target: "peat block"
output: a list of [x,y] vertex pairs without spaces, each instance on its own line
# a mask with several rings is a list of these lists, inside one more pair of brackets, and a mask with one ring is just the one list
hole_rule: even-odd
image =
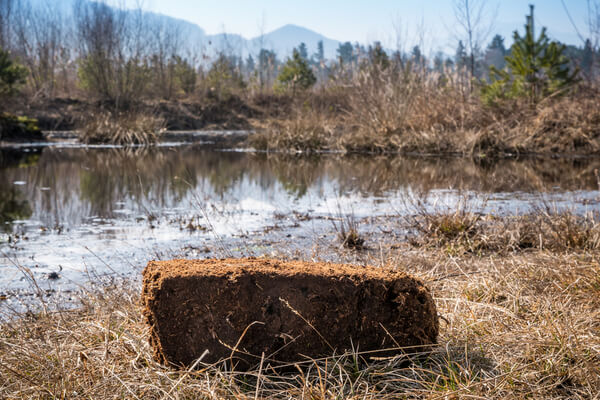
[[247,369],[259,364],[264,352],[264,363],[293,362],[339,354],[352,349],[363,351],[383,350],[369,355],[387,356],[399,353],[398,347],[407,347],[404,351],[410,353],[426,350],[437,341],[438,319],[435,304],[426,287],[419,281],[405,274],[379,268],[327,263],[316,263],[249,258],[234,259],[151,261],[144,270],[142,299],[146,321],[150,327],[150,340],[156,359],[160,362],[177,366],[189,366],[208,350],[201,362],[208,364],[228,359],[239,369]]

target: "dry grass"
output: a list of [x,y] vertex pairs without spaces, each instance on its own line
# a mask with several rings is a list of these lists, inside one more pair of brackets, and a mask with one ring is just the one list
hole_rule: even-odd
[[249,143],[260,150],[294,151],[299,150],[392,153],[458,154],[481,157],[514,154],[600,154],[600,109],[596,106],[600,99],[600,92],[590,88],[582,88],[563,97],[549,98],[534,107],[523,101],[511,101],[492,107],[484,105],[475,92],[468,94],[457,82],[457,76],[392,69],[381,70],[372,66],[355,72],[349,80],[332,84],[318,93],[310,93],[303,96],[315,99],[326,98],[333,107],[307,107],[306,100],[289,103],[290,112],[270,116],[266,122],[256,126],[258,133]]
[[225,371],[219,366],[198,365],[196,370],[181,371],[171,370],[153,362],[147,340],[147,330],[142,321],[138,289],[114,287],[83,297],[81,309],[28,316],[3,324],[0,328],[0,397],[8,399],[25,398],[157,398],[176,399],[209,398],[300,398],[319,399],[342,398],[526,398],[594,398],[600,390],[600,267],[596,253],[556,254],[538,251],[522,255],[456,258],[432,249],[389,254],[384,262],[410,272],[425,280],[433,293],[442,319],[440,343],[428,354],[381,359],[375,354],[354,353],[301,363],[295,372],[275,370],[266,365],[248,373]]
[[155,143],[158,139],[165,129],[165,125],[164,120],[153,115],[147,115],[143,113],[133,112],[122,112],[118,113],[110,112],[100,112],[95,114],[90,115],[80,131],[80,140],[85,143],[90,144],[104,143],[120,145],[137,144],[141,144],[145,145]]
[[337,128],[334,122],[320,113],[309,111],[295,111],[294,117],[283,120],[269,119],[258,127],[257,132],[249,138],[249,145],[259,150],[272,151],[283,150],[287,152],[308,152],[322,150],[328,148],[331,142],[332,138],[337,136]]
[[354,250],[361,250],[365,249],[366,238],[359,233],[359,229],[357,221],[352,213],[344,217],[342,214],[341,209],[338,209],[338,224],[333,218],[332,221],[334,229],[342,246],[343,247]]
[[598,154],[600,150],[600,111],[598,104],[600,97],[597,92],[590,90],[583,90],[574,97],[566,97],[540,105],[538,112],[531,116],[527,123],[523,125],[525,136],[521,146],[524,151],[551,152]]
[[600,211],[591,211],[583,215],[578,215],[569,210],[555,210],[548,206],[538,207],[536,211],[530,214],[511,216],[501,218],[468,209],[459,205],[455,210],[447,212],[428,212],[423,205],[418,205],[416,214],[406,218],[409,226],[417,234],[411,238],[411,243],[419,247],[426,246],[443,247],[452,252],[468,252],[479,253],[520,251],[526,249],[547,249],[557,252],[577,250],[600,250]]

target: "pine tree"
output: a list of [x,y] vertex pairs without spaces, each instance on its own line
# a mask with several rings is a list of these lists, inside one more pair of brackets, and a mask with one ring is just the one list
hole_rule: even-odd
[[390,63],[389,58],[386,52],[383,48],[380,42],[374,42],[374,46],[370,46],[368,51],[369,57],[371,64],[379,67],[383,70],[389,67]]
[[173,57],[174,76],[178,85],[184,93],[188,95],[193,93],[196,87],[197,73],[194,67],[185,59],[177,55]]
[[414,63],[420,64],[421,62],[422,57],[422,53],[419,46],[417,45],[415,45],[412,50],[411,54],[413,59],[416,62]]
[[467,55],[466,49],[462,41],[463,40],[459,40],[455,56],[455,64],[457,68],[457,69],[461,69],[467,65],[468,58]]
[[316,83],[316,78],[313,72],[310,68],[306,59],[301,56],[298,50],[294,49],[292,58],[289,59],[283,67],[277,79],[282,88],[289,88],[293,91],[299,89],[304,90],[309,88]]
[[443,52],[439,51],[435,54],[433,61],[433,67],[434,71],[441,73],[444,72],[444,56]]
[[501,51],[501,53],[506,53],[506,49],[504,43],[504,39],[501,35],[497,34],[493,37],[493,38],[488,48],[492,50],[497,49]]
[[303,42],[299,44],[298,50],[300,57],[304,59],[304,60],[308,60],[308,52],[306,44]]
[[17,87],[25,83],[25,79],[27,75],[27,69],[11,60],[9,52],[0,48],[0,96],[9,96],[15,93]]
[[324,54],[324,44],[322,40],[321,39],[318,43],[317,47],[317,51],[314,56],[315,59],[317,63],[319,63],[323,62],[325,57]]
[[352,45],[349,41],[344,43],[340,43],[338,47],[337,52],[340,65],[341,64],[348,64],[352,62],[354,58],[354,53],[353,55],[354,50]]
[[503,71],[490,66],[491,83],[482,85],[482,93],[486,102],[492,103],[501,98],[527,97],[531,103],[535,103],[544,97],[563,91],[575,83],[578,71],[570,71],[568,58],[563,54],[566,46],[550,40],[545,32],[547,28],[543,27],[538,38],[535,37],[533,11],[534,7],[530,5],[531,14],[526,16],[525,35],[521,37],[516,30],[513,35],[514,43],[511,48],[511,54],[505,57],[506,67]]
[[488,46],[486,50],[484,58],[485,62],[488,66],[494,66],[498,69],[502,69],[506,66],[505,58],[507,51],[504,44],[504,39],[501,35],[497,34],[493,38],[491,42]]
[[210,89],[210,95],[220,100],[227,100],[239,90],[244,88],[246,84],[240,72],[240,69],[236,58],[221,53],[213,63],[207,74],[205,79]]
[[248,55],[247,59],[246,60],[246,69],[249,74],[253,72],[254,72],[256,66],[255,64],[254,57],[253,59],[252,55]]
[[587,79],[591,79],[593,74],[594,55],[594,51],[590,39],[587,39],[583,49],[581,63],[581,67],[582,71]]
[[264,48],[260,50],[258,57],[258,73],[259,83],[261,88],[266,84],[271,84],[274,74],[278,67],[279,63],[275,52]]

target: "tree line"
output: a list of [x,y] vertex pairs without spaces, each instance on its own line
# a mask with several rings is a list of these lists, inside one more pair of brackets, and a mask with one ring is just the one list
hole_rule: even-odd
[[422,46],[416,45],[409,51],[385,49],[379,41],[367,46],[356,43],[344,42],[337,47],[335,60],[326,60],[323,42],[319,42],[315,53],[309,54],[306,43],[300,43],[289,58],[282,59],[272,50],[263,47],[245,57],[239,52],[224,48],[210,54],[205,48],[193,49],[180,27],[139,8],[134,10],[111,6],[104,2],[74,1],[72,8],[58,7],[54,1],[35,7],[27,0],[0,0],[0,94],[5,97],[22,87],[33,99],[63,96],[88,96],[119,109],[141,100],[171,100],[197,95],[222,100],[240,92],[287,91],[305,90],[315,85],[348,84],[367,68],[378,70],[394,69],[399,80],[406,73],[436,75],[440,85],[454,84],[469,94],[479,87],[489,103],[513,96],[529,96],[533,101],[580,79],[594,83],[599,75],[599,43],[600,9],[594,1],[590,7],[590,23],[589,36],[581,47],[563,45],[549,39],[544,28],[538,36],[534,28],[533,7],[527,16],[524,33],[515,32],[512,46],[507,48],[503,36],[495,35],[483,49],[486,2],[482,0],[454,0],[458,29],[456,54],[449,56],[439,52],[428,58]]

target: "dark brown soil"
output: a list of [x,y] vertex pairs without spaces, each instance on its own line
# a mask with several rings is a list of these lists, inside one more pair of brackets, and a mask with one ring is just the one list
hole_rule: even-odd
[[264,363],[292,362],[340,354],[353,348],[362,352],[382,350],[365,356],[387,356],[401,352],[412,353],[425,350],[436,341],[438,333],[438,318],[434,301],[423,284],[408,275],[378,268],[326,263],[316,263],[249,258],[245,259],[150,261],[144,272],[142,299],[146,320],[150,327],[150,340],[157,361],[178,366],[189,366],[208,349],[202,363],[213,363],[222,360],[232,361],[237,369],[246,369],[259,364],[264,353]]

